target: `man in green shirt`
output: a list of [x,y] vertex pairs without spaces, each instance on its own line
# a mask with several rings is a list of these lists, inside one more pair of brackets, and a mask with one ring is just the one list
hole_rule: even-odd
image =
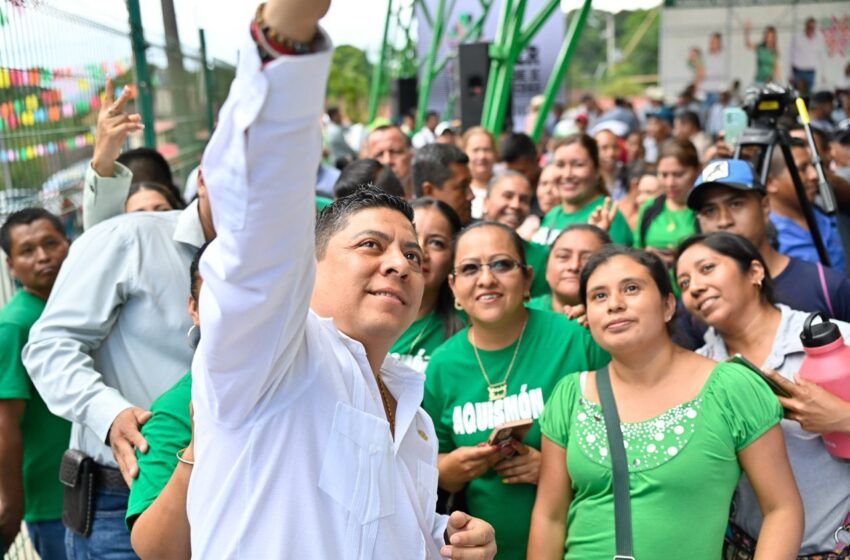
[[70,438],[70,423],[51,414],[33,385],[21,360],[21,350],[27,342],[30,328],[40,316],[69,248],[69,241],[58,218],[43,209],[27,208],[10,215],[0,230],[0,245],[5,253],[8,266],[22,287],[0,311],[0,399],[0,552],[5,552],[19,531],[21,520],[26,521],[29,535],[42,560],[65,559],[64,539],[65,531],[61,522],[62,508],[62,489],[58,477],[61,458]]
[[[515,230],[521,226],[530,213],[533,190],[528,178],[520,172],[512,170],[508,170],[494,176],[490,181],[487,188],[487,193],[483,202],[483,216],[485,220],[500,222]],[[531,297],[541,296],[549,293],[549,287],[546,281],[546,264],[549,252],[549,246],[528,241],[524,241],[527,264],[533,268],[534,274],[530,291]]]

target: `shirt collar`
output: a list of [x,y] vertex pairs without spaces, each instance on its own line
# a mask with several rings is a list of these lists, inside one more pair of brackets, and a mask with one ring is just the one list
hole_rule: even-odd
[[196,248],[200,248],[206,241],[200,218],[198,205],[199,205],[197,198],[189,204],[179,215],[173,236],[173,240],[190,245]]
[[[802,325],[800,321],[800,314],[796,313],[786,305],[778,304],[775,306],[781,311],[781,318],[770,353],[765,361],[764,366],[773,369],[779,369],[788,355],[803,352],[803,347],[799,335]],[[705,356],[718,361],[723,361],[729,357],[725,342],[714,327],[710,327],[704,337],[705,343],[703,350]]]
[[[383,361],[381,368],[381,372],[390,380],[405,384],[410,383],[424,384],[425,375],[401,363],[392,356],[388,354]],[[352,354],[359,355],[366,359],[365,349],[362,343],[350,337],[338,329],[335,324],[333,318],[320,316],[311,310],[310,312],[315,315],[323,327],[336,335]]]

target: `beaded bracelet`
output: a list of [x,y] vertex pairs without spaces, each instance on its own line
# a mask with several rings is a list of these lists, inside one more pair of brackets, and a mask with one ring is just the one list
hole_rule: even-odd
[[186,450],[186,448],[185,448],[178,450],[176,453],[176,457],[178,461],[182,463],[190,466],[194,466],[195,462],[194,461],[190,461],[182,456]]
[[315,47],[317,40],[320,36],[318,29],[311,40],[307,42],[299,42],[287,37],[283,37],[266,23],[263,17],[263,11],[266,3],[261,3],[258,7],[252,25],[252,34],[256,33],[254,38],[260,48],[271,58],[276,58],[282,55],[288,55],[307,54],[315,51]]

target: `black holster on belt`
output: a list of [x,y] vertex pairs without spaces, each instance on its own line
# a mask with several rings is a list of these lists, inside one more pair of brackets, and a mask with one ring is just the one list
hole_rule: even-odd
[[93,459],[79,450],[69,449],[63,455],[61,463],[59,477],[64,489],[62,519],[64,525],[78,535],[85,537],[89,535],[93,518],[96,464]]

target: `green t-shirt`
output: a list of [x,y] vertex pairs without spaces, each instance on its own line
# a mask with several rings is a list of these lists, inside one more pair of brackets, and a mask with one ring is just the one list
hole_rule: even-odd
[[[545,215],[537,232],[531,240],[541,244],[551,245],[561,231],[569,225],[576,223],[586,223],[593,211],[604,203],[605,197],[601,195],[591,201],[578,211],[566,213],[561,205],[556,206]],[[633,236],[628,224],[622,213],[618,210],[615,214],[609,229],[609,234],[613,242],[629,246],[633,245]]]
[[549,246],[527,241],[524,241],[524,244],[527,264],[533,267],[534,275],[530,290],[532,297],[539,296],[548,293],[550,289],[546,280],[546,270],[549,252]]
[[689,208],[678,210],[671,210],[665,204],[660,212],[648,225],[644,245],[640,241],[640,232],[646,210],[651,206],[655,199],[645,201],[639,211],[635,234],[635,247],[639,248],[652,247],[666,249],[674,249],[684,240],[696,233],[695,213]]
[[192,436],[190,408],[192,380],[190,371],[182,377],[177,383],[153,401],[151,408],[152,416],[143,426],[141,432],[150,447],[146,454],[136,453],[140,474],[131,487],[125,519],[129,530],[135,521],[153,502],[159,495],[171,477],[177,464],[176,452],[188,446]]
[[21,352],[28,340],[30,329],[43,312],[46,302],[41,298],[19,289],[0,311],[0,388],[0,399],[19,399],[27,401],[20,423],[23,444],[22,465],[22,479],[24,499],[24,520],[30,522],[57,520],[61,518],[62,512],[63,490],[58,478],[61,458],[69,443],[71,427],[70,423],[50,413],[29,377],[21,359]]
[[[629,470],[634,548],[634,557],[658,560],[678,560],[684,556],[697,560],[714,560],[720,557],[732,497],[741,473],[737,454],[781,420],[782,408],[763,380],[742,366],[722,362],[717,364],[697,397],[644,422],[623,423],[623,433]],[[540,420],[542,433],[559,446],[566,448],[566,467],[570,478],[573,496],[568,510],[565,560],[610,560],[615,552],[615,536],[611,470],[606,433],[600,405],[582,398],[579,374],[566,377],[555,389]]]
[[763,44],[758,44],[755,50],[756,58],[756,70],[755,81],[762,83],[768,82],[774,80],[775,61],[778,56],[776,51],[768,48]]
[[534,297],[526,303],[526,307],[530,309],[534,309],[546,311],[554,312],[552,307],[553,301],[553,297],[551,293],[548,293],[540,296]]
[[431,355],[445,340],[442,322],[436,312],[431,312],[413,322],[403,334],[398,338],[389,351],[393,356],[406,365],[419,372],[424,372],[426,368]]
[[315,196],[316,209],[318,212],[322,210],[333,202],[333,199],[318,195]]
[[[508,381],[506,398],[488,401],[488,388],[468,338],[468,329],[462,330],[447,341],[432,355],[426,374],[424,408],[433,419],[439,442],[439,452],[446,453],[463,446],[474,446],[485,441],[495,426],[508,421],[524,418],[538,419],[553,388],[564,375],[576,371],[595,368],[608,362],[609,356],[595,344],[587,331],[561,314],[530,309],[528,323]],[[503,484],[495,470],[491,470],[467,484],[466,491],[469,514],[485,519],[493,525],[498,536],[498,559],[525,559],[531,512],[536,494],[536,486],[528,484]],[[479,350],[479,355],[492,382],[499,382],[504,378],[515,350],[515,343],[505,348],[493,351]],[[540,450],[540,431],[536,420],[524,442]]]

